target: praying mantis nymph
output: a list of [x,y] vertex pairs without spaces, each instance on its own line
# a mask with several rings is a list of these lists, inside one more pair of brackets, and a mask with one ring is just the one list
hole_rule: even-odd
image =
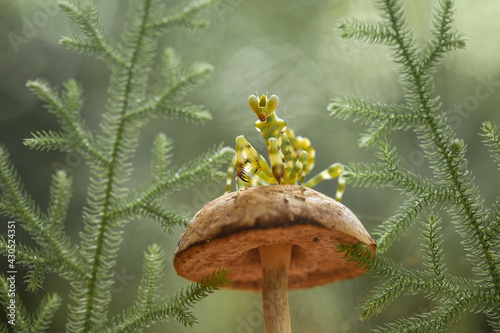
[[305,177],[313,168],[315,161],[315,151],[309,139],[294,134],[293,130],[287,128],[286,122],[278,117],[275,112],[279,102],[277,95],[267,96],[271,87],[282,72],[286,69],[287,65],[278,75],[269,88],[267,92],[259,97],[257,90],[240,74],[235,72],[253,88],[256,94],[249,97],[248,104],[258,118],[254,125],[258,132],[262,133],[266,146],[269,159],[269,164],[263,156],[257,152],[253,146],[247,141],[243,135],[236,137],[236,144],[235,155],[228,169],[225,189],[226,193],[230,192],[234,170],[236,169],[235,185],[239,195],[239,184],[248,187],[261,185],[286,184],[300,184],[306,187],[312,187],[324,180],[339,177],[335,199],[340,201],[345,189],[345,181],[340,176],[344,169],[343,164],[335,163],[305,183]]

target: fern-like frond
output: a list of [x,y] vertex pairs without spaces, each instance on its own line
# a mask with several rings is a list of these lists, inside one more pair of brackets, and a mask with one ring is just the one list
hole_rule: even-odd
[[66,215],[69,208],[69,204],[71,199],[72,179],[67,176],[66,172],[59,170],[53,177],[52,186],[51,184],[49,199],[50,199],[48,207],[47,215],[47,219],[51,227],[54,227],[62,230],[62,226],[66,219]]
[[492,245],[491,251],[492,251],[491,255],[495,260],[499,261],[500,255],[500,198],[498,198],[490,214],[489,221],[489,225],[487,226],[486,233],[488,238],[488,242]]
[[488,322],[493,330],[493,332],[498,333],[500,332],[500,313],[498,310],[500,307],[500,302],[497,302],[497,304],[491,307],[489,310],[485,311],[486,314],[488,319]]
[[[70,261],[66,258],[67,254],[63,256],[51,251],[48,249],[44,250],[40,249],[36,249],[26,246],[18,241],[16,244],[16,263],[27,266],[29,270],[24,280],[27,285],[27,290],[31,292],[35,292],[42,288],[45,273],[50,272],[57,272],[63,277],[72,281],[77,280],[84,279],[86,274],[86,266],[80,261]],[[4,238],[0,238],[0,254],[7,255],[9,242]]]
[[109,63],[121,66],[127,66],[118,50],[111,44],[99,20],[97,6],[91,2],[86,2],[79,6],[77,6],[68,1],[59,1],[59,8],[67,14],[79,27],[85,36],[81,36],[74,34],[64,37],[60,40],[60,44],[77,51],[86,54],[91,54],[103,59]]
[[76,305],[69,306],[69,322],[66,330],[77,333],[83,327],[87,332],[93,327],[100,327],[105,320],[110,299],[110,289],[113,280],[111,270],[116,264],[116,258],[120,243],[123,237],[123,230],[124,220],[113,220],[99,213],[106,209],[110,194],[106,190],[106,178],[102,179],[91,179],[92,183],[89,189],[89,196],[93,199],[84,212],[85,231],[82,235],[82,253],[90,267],[87,273],[88,280],[78,284],[73,284],[73,289],[70,296]]
[[337,252],[342,254],[342,258],[354,264],[357,268],[361,268],[362,270],[367,271],[371,270],[376,262],[376,255],[365,244],[361,242],[355,245],[345,245],[341,244],[337,246],[336,251]]
[[62,298],[56,294],[47,294],[42,301],[39,306],[35,314],[32,319],[30,327],[31,331],[29,332],[38,332],[42,333],[47,331],[52,320],[56,312],[62,303]]
[[154,180],[161,181],[165,179],[167,175],[168,171],[168,167],[170,166],[171,162],[172,155],[170,153],[173,147],[173,140],[169,139],[165,134],[161,133],[155,137],[153,144],[152,154],[151,169],[151,178]]
[[[11,309],[13,309],[14,317],[15,318],[7,317],[9,319],[14,319],[15,325],[9,326],[14,329],[14,332],[24,333],[25,332],[31,333],[31,322],[30,317],[17,292],[16,291],[16,275],[5,276],[2,272],[0,275],[0,302],[5,310],[7,310],[9,314]],[[15,301],[12,305],[11,300]]]
[[379,237],[377,240],[377,250],[382,253],[388,250],[392,243],[401,237],[416,220],[419,215],[424,211],[431,209],[437,203],[436,199],[439,199],[430,194],[426,194],[425,196],[419,197],[411,197],[405,201],[405,203],[397,210],[395,214],[378,226],[375,232]]
[[112,74],[109,92],[108,111],[104,115],[101,124],[102,135],[100,139],[100,146],[106,148],[106,154],[109,158],[109,167],[95,166],[91,171],[91,184],[88,190],[88,204],[84,213],[85,231],[82,235],[82,251],[90,265],[88,282],[74,286],[71,295],[75,305],[70,306],[68,328],[69,332],[90,331],[92,327],[100,327],[107,321],[107,311],[111,296],[110,289],[112,282],[111,268],[115,265],[126,219],[112,219],[109,215],[111,206],[121,201],[129,190],[122,185],[129,180],[132,172],[130,161],[137,147],[138,124],[126,124],[123,120],[124,115],[132,108],[144,100],[147,80],[155,53],[157,38],[156,34],[146,32],[145,27],[156,9],[157,2],[150,0],[132,1],[125,26],[121,48],[125,66],[116,65],[112,66]]
[[234,150],[221,146],[206,153],[192,161],[180,167],[175,173],[169,170],[165,177],[161,180],[154,176],[147,186],[141,191],[131,193],[128,199],[116,206],[109,214],[109,218],[118,218],[122,216],[137,217],[141,216],[153,219],[169,232],[171,232],[173,227],[180,225],[185,226],[189,221],[186,214],[166,209],[154,203],[157,199],[170,193],[191,185],[195,182],[203,180],[212,180],[222,165],[226,164],[232,157]]
[[328,110],[331,115],[343,119],[349,118],[356,122],[360,122],[361,124],[370,125],[375,122],[379,123],[384,122],[389,122],[388,126],[392,129],[407,129],[421,124],[423,120],[422,115],[416,110],[404,105],[399,105],[393,104],[389,105],[365,101],[356,97],[348,96],[341,96],[343,97],[334,98],[328,106]]
[[[16,261],[21,264],[29,265],[33,265],[45,262],[45,254],[43,250],[36,249],[26,246],[19,242],[16,242]],[[4,254],[8,253],[8,240],[3,237],[0,237],[0,254]]]
[[467,257],[474,266],[474,271],[487,279],[500,291],[500,272],[490,255],[491,244],[483,230],[488,227],[488,213],[484,206],[484,202],[479,195],[479,191],[469,170],[467,164],[465,144],[460,140],[456,139],[453,131],[445,122],[444,117],[436,116],[430,131],[423,128],[417,128],[417,135],[422,139],[422,146],[433,168],[435,176],[454,190],[456,198],[456,205],[450,206],[449,211],[457,227],[456,230],[463,239],[462,243],[467,251]]
[[176,81],[181,77],[182,67],[181,61],[179,57],[171,47],[168,47],[163,50],[161,61],[162,66],[160,67],[162,77],[167,85],[173,86]]
[[206,28],[208,23],[205,19],[199,17],[199,13],[215,3],[217,0],[199,0],[192,2],[184,8],[155,21],[147,25],[147,29],[165,30],[175,28],[185,28],[194,30],[198,30]]
[[[393,29],[395,43],[393,47],[395,60],[399,66],[398,70],[402,77],[402,82],[408,91],[407,98],[408,106],[419,111],[424,122],[415,127],[425,153],[429,160],[437,178],[444,184],[454,189],[460,207],[452,211],[457,224],[461,226],[457,229],[464,238],[464,243],[469,244],[466,249],[471,253],[482,252],[481,258],[473,261],[476,271],[482,271],[486,267],[490,278],[498,275],[497,269],[485,253],[489,253],[489,245],[481,231],[483,227],[486,214],[481,208],[482,201],[477,194],[477,190],[474,186],[465,161],[465,147],[455,136],[452,130],[446,123],[446,118],[439,110],[436,98],[432,97],[433,91],[432,79],[429,75],[420,72],[420,63],[419,52],[411,30],[407,25],[401,1],[397,0],[381,0],[377,3],[382,13],[382,16]],[[441,20],[448,21],[452,9],[443,2],[446,8],[438,16]],[[437,24],[445,30],[434,33],[443,35],[447,34],[450,27],[450,21]]]
[[[54,262],[49,262],[49,255],[45,251],[33,249],[26,246],[19,242],[16,242],[16,263],[28,266],[30,269],[26,275],[24,280],[27,285],[26,289],[30,292],[35,292],[42,288],[45,272],[59,268],[62,266],[60,261]],[[9,248],[9,240],[2,237],[0,240],[0,254],[7,255]]]
[[384,23],[378,22],[372,22],[368,23],[362,20],[356,19],[342,20],[337,24],[337,28],[340,32],[341,38],[361,41],[370,44],[379,44],[394,45],[394,37],[392,29]]
[[481,135],[485,138],[483,142],[488,147],[490,152],[493,159],[497,165],[500,170],[500,132],[498,128],[495,123],[490,121],[487,121],[482,124],[482,131]]
[[[433,300],[439,299],[443,302],[448,302],[453,303],[461,299],[470,299],[474,306],[484,308],[498,301],[488,287],[476,286],[475,281],[467,280],[445,273],[442,274],[440,282],[436,284],[436,278],[434,272],[415,270],[406,268],[381,255],[377,255],[376,259],[370,268],[370,272],[382,279],[382,283],[365,298],[363,302],[362,311],[360,314],[361,319],[367,319],[374,315],[379,313],[397,298],[402,295],[415,295],[419,293],[423,294],[428,298]],[[357,257],[354,253],[352,260],[357,260],[365,263],[367,259],[363,257]]]
[[[87,160],[93,160],[105,163],[106,159],[99,149],[95,145],[93,136],[91,132],[80,117],[80,113],[82,104],[81,97],[82,92],[76,81],[70,80],[64,84],[65,90],[61,96],[46,82],[41,80],[27,82],[27,87],[38,97],[45,102],[45,107],[57,117],[64,132],[64,138],[68,141],[65,146],[61,141],[61,136],[54,135],[52,131],[47,135],[35,137],[25,143],[37,146],[43,145],[46,140],[49,145],[48,150],[57,147],[67,151],[69,147],[81,154]],[[35,141],[39,138],[45,141]]]
[[[213,272],[212,275],[209,274],[196,283],[182,290],[175,295],[171,297],[166,308],[176,309],[187,309],[194,306],[195,304],[219,289],[230,285],[230,278],[228,278],[228,272],[222,268],[220,268]],[[181,317],[177,319],[186,326],[193,326],[194,323],[187,320],[183,320]]]
[[[401,82],[408,92],[406,96],[409,106],[420,109],[421,107],[416,96],[423,96],[427,102],[425,108],[429,108],[433,89],[430,77],[423,81],[419,74],[419,64],[418,60],[419,52],[413,33],[407,22],[405,13],[403,7],[402,1],[398,0],[377,0],[376,3],[381,13],[382,18],[385,20],[392,31],[394,36],[394,44],[391,48],[393,51],[394,62],[398,65],[398,71],[401,75]],[[423,113],[422,116],[427,116]]]
[[[484,284],[494,288],[500,295],[500,267],[496,258],[493,254],[494,248],[489,235],[483,232],[483,228],[487,228],[487,222],[483,220],[484,217],[473,223],[467,224],[467,215],[468,211],[462,208],[457,208],[454,210],[449,209],[453,217],[457,232],[462,238],[462,244],[467,252],[466,257],[473,265],[473,270],[482,280]],[[475,205],[470,207],[472,214],[478,210]]]
[[124,118],[128,121],[147,120],[157,116],[161,116],[170,119],[174,119],[178,118],[200,123],[211,120],[211,115],[203,106],[193,105],[179,105],[178,98],[184,95],[191,88],[205,81],[213,71],[213,67],[207,64],[199,63],[189,67],[187,71],[168,86],[156,96],[154,96],[140,107],[129,112]]
[[146,308],[136,306],[128,310],[113,320],[111,326],[102,332],[114,333],[129,332],[141,332],[143,328],[148,326],[157,321],[165,320],[171,317],[187,326],[191,327],[198,322],[190,310],[194,305],[220,288],[229,285],[230,281],[227,277],[228,272],[221,268],[210,275],[205,276],[202,280],[186,288],[169,298],[160,300]]
[[50,131],[38,131],[30,134],[33,136],[30,138],[24,139],[24,145],[28,146],[29,148],[44,151],[49,151],[56,150],[64,152],[68,152],[72,150],[71,146],[63,136],[63,135],[57,132],[49,130]]
[[0,144],[0,184],[2,201],[4,209],[8,212],[11,217],[14,217],[26,224],[28,229],[43,229],[43,221],[45,217],[41,212],[39,208],[24,190],[24,186],[21,181],[14,167],[10,162],[10,158],[9,154],[4,146]]
[[[71,296],[74,302],[70,307],[68,330],[72,332],[87,331],[103,326],[107,321],[107,311],[111,296],[110,292],[111,268],[115,265],[125,223],[134,217],[143,216],[151,217],[157,220],[166,219],[166,227],[184,220],[176,213],[171,213],[153,201],[140,201],[133,203],[128,199],[138,192],[123,186],[129,182],[132,172],[132,165],[130,161],[138,148],[138,129],[154,116],[161,115],[164,110],[183,119],[205,119],[207,112],[196,107],[181,107],[180,97],[191,87],[205,80],[211,70],[208,65],[188,67],[187,74],[166,87],[163,91],[166,95],[151,96],[148,87],[160,36],[161,27],[153,27],[152,23],[162,16],[163,6],[160,0],[132,0],[128,12],[120,42],[117,47],[117,57],[123,58],[120,63],[108,61],[112,74],[110,81],[109,98],[106,112],[101,123],[101,135],[97,138],[98,146],[104,150],[104,155],[108,157],[106,164],[94,165],[91,169],[91,183],[88,190],[88,203],[84,211],[85,230],[82,234],[82,252],[89,264],[88,280],[74,286]],[[80,16],[74,18],[84,33],[93,25],[99,28],[98,23],[79,22]],[[86,12],[88,17],[96,17],[88,7],[81,8],[75,4],[75,10]],[[204,178],[211,172],[215,174],[215,168],[204,167]],[[196,167],[192,166],[192,170],[186,170],[186,174],[191,171],[197,174]]]
[[440,0],[434,12],[432,35],[422,53],[421,58],[420,72],[423,73],[429,72],[433,70],[436,64],[440,63],[444,58],[447,52],[453,51],[453,50],[465,48],[466,40],[463,34],[452,30],[453,26],[454,2],[450,0]]
[[127,204],[118,207],[110,213],[110,218],[117,219],[127,217],[131,219],[138,218],[146,218],[154,220],[157,223],[167,232],[172,233],[175,227],[186,227],[190,220],[189,214],[170,209],[169,209],[159,204],[152,202],[148,203],[145,203],[141,205],[135,204]]
[[498,301],[488,287],[476,286],[475,281],[467,280],[446,273],[441,269],[440,281],[436,284],[436,273],[429,271],[422,271],[406,268],[401,265],[396,263],[380,254],[374,255],[367,247],[360,243],[355,246],[339,246],[338,251],[343,253],[344,258],[353,263],[357,266],[367,270],[382,280],[382,284],[375,289],[364,299],[360,318],[364,320],[380,312],[389,305],[398,297],[402,295],[414,295],[420,293],[433,300],[438,299],[452,303],[463,298],[470,299],[472,303],[476,304],[475,307],[492,307]]
[[84,267],[77,249],[71,242],[67,236],[60,230],[47,228],[48,223],[47,216],[43,214],[30,197],[24,190],[24,187],[19,178],[15,169],[10,163],[8,154],[5,148],[0,145],[0,184],[2,199],[5,205],[8,206],[9,214],[17,219],[21,224],[34,238],[41,246],[55,253],[66,267],[71,268],[73,273],[80,274],[80,268]]
[[[62,298],[56,294],[47,294],[42,300],[34,316],[30,316],[27,312],[16,290],[15,275],[9,277],[2,274],[0,276],[0,302],[8,312],[14,314],[14,318],[6,317],[8,320],[13,319],[14,325],[10,325],[14,332],[25,333],[44,333],[49,327],[51,321],[62,302]],[[12,307],[14,311],[9,311]]]
[[37,264],[31,268],[25,276],[24,281],[26,284],[26,290],[29,292],[34,293],[38,291],[43,288],[43,283],[45,278],[45,274],[47,270],[47,268],[48,267]]
[[423,224],[422,233],[422,246],[426,255],[426,265],[434,274],[437,283],[442,283],[444,274],[446,271],[443,254],[441,234],[439,233],[441,228],[439,225],[441,221],[431,212]]
[[179,212],[173,209],[167,209],[158,205],[150,203],[143,206],[143,212],[144,216],[153,219],[162,228],[169,233],[172,233],[174,228],[177,227],[186,228],[192,217],[188,214],[183,212]]
[[157,103],[151,103],[140,109],[135,110],[126,116],[127,121],[132,122],[142,121],[144,125],[149,120],[158,117],[171,120],[180,119],[189,122],[202,124],[213,119],[212,118],[211,113],[207,110],[205,106],[188,104],[182,105],[176,104],[175,102],[171,101],[163,103],[159,103],[161,99],[157,99]]
[[164,267],[164,255],[161,249],[157,244],[153,244],[148,247],[148,251],[145,256],[143,267],[143,277],[142,277],[139,289],[137,306],[146,310],[159,299],[159,289],[161,285],[160,281],[163,274],[162,274]]
[[374,122],[365,132],[361,133],[358,143],[360,147],[371,147],[375,146],[378,142],[383,141],[388,139],[388,135],[391,131],[391,129],[388,121],[383,121],[379,122]]
[[[392,262],[378,254],[369,271],[382,278],[382,284],[365,299],[361,316],[365,319],[379,312],[399,296],[420,293],[433,300],[439,300],[440,304],[434,310],[388,324],[375,331],[380,332],[408,331],[423,332],[445,331],[451,324],[467,313],[484,312],[493,328],[499,327],[498,303],[500,292],[499,238],[500,204],[491,210],[487,209],[467,165],[466,146],[449,125],[440,104],[439,97],[434,95],[433,71],[448,52],[465,47],[465,37],[453,29],[454,2],[450,0],[440,0],[435,9],[431,36],[425,46],[419,46],[407,22],[402,0],[377,0],[376,4],[382,19],[380,23],[365,23],[360,20],[341,21],[340,25],[343,37],[371,43],[380,43],[389,45],[404,87],[406,103],[398,109],[382,104],[368,104],[357,98],[335,98],[329,107],[329,111],[338,118],[350,118],[369,127],[360,139],[363,145],[377,147],[376,155],[381,162],[374,164],[350,164],[344,177],[349,181],[361,186],[394,187],[410,197],[395,214],[380,225],[376,231],[380,236],[377,242],[379,252],[383,252],[412,225],[423,212],[428,214],[421,230],[422,245],[425,255],[427,269],[423,271],[410,270]],[[431,211],[443,202],[459,234],[462,238],[462,244],[479,280],[468,280],[451,275],[446,271],[439,225],[441,220]],[[425,179],[401,166],[395,149],[387,145],[387,135],[395,129],[413,129],[433,172],[433,179]],[[500,163],[500,134],[493,123],[485,122],[482,129],[485,141],[496,163]],[[360,265],[367,264],[366,259],[354,254],[349,257]]]
[[[59,7],[77,25],[81,32],[63,37],[60,43],[71,49],[103,59],[111,74],[107,106],[100,123],[100,133],[94,136],[81,117],[83,105],[83,91],[74,80],[67,81],[60,92],[43,80],[29,81],[26,86],[43,102],[46,109],[57,117],[61,127],[60,131],[38,131],[23,142],[30,148],[49,151],[75,152],[83,157],[90,169],[90,182],[87,192],[87,203],[83,210],[83,230],[80,235],[82,241],[78,246],[73,244],[64,229],[72,191],[72,181],[65,172],[59,171],[53,176],[47,211],[43,213],[28,194],[10,161],[6,149],[0,145],[0,211],[18,222],[40,246],[35,249],[16,242],[16,264],[27,266],[28,272],[24,278],[30,293],[41,289],[47,273],[55,272],[71,282],[66,330],[70,332],[137,332],[157,321],[173,317],[190,326],[197,321],[190,309],[194,304],[228,282],[225,271],[220,270],[171,298],[159,299],[162,274],[164,257],[157,245],[151,246],[146,255],[138,302],[121,316],[108,321],[108,311],[113,281],[113,271],[123,238],[124,226],[129,220],[139,217],[152,218],[170,232],[177,225],[187,226],[187,215],[165,207],[155,199],[201,180],[220,178],[220,166],[227,163],[234,153],[232,149],[219,147],[178,168],[171,168],[171,142],[165,135],[158,135],[154,143],[151,178],[142,189],[131,190],[127,187],[132,175],[132,159],[137,150],[139,129],[150,119],[158,116],[202,123],[212,118],[205,106],[192,104],[182,99],[188,91],[206,80],[213,70],[212,66],[201,62],[183,66],[170,48],[164,51],[161,71],[164,82],[159,82],[154,93],[150,91],[151,76],[161,33],[173,27],[196,29],[204,28],[208,22],[198,14],[214,2],[204,0],[190,3],[181,10],[165,14],[165,7],[162,0],[131,0],[120,41],[112,41],[101,24],[97,6],[90,1],[59,1]],[[47,294],[35,315],[29,315],[16,294],[16,326],[11,327],[16,332],[45,332],[62,300],[57,295]],[[8,307],[8,281],[3,275],[0,279],[0,299],[3,306]],[[0,254],[10,253],[8,239],[0,238]],[[1,330],[9,327],[0,324]]]
[[413,108],[402,105],[390,105],[375,103],[370,103],[356,97],[350,97],[344,96],[342,97],[334,98],[327,108],[331,115],[343,119],[351,118],[352,120],[369,126],[368,130],[361,137],[360,142],[360,146],[373,146],[378,142],[383,140],[390,131],[403,129],[406,130],[423,122],[422,116]]
[[132,209],[143,206],[144,203],[152,202],[160,197],[191,185],[195,182],[203,180],[213,180],[215,176],[224,176],[218,170],[225,164],[231,160],[235,151],[230,148],[220,146],[198,157],[192,161],[182,166],[174,173],[170,173],[168,177],[163,182],[151,182],[141,191],[130,195],[129,203],[124,206],[119,205],[117,210],[128,209]]
[[[375,261],[371,267],[371,272],[383,277],[385,281],[364,298],[362,309],[359,316],[363,320],[367,319],[383,310],[399,296],[406,293],[411,290],[412,285],[411,280],[407,280],[404,278],[407,273],[416,273],[413,270],[409,271],[405,269],[401,269],[393,262],[379,254],[377,254]],[[359,257],[355,254],[350,254],[353,256],[352,260],[366,262],[366,257]],[[396,276],[391,273],[393,273],[400,274]]]
[[467,257],[474,266],[474,270],[481,276],[486,278],[500,289],[499,271],[489,254],[491,245],[483,231],[487,224],[487,212],[484,207],[484,201],[480,198],[477,187],[474,183],[470,172],[467,167],[467,161],[465,157],[465,146],[461,140],[456,139],[454,133],[445,123],[444,117],[437,115],[429,118],[429,125],[417,128],[417,134],[421,141],[421,145],[433,169],[435,177],[452,189],[456,198],[455,205],[450,206],[449,210],[457,227],[457,231],[463,239],[462,243],[468,253]]
[[432,193],[437,197],[452,200],[454,192],[436,183],[432,180],[426,179],[412,172],[401,165],[399,157],[395,147],[391,146],[390,142],[384,141],[378,144],[375,155],[381,162],[377,164],[352,163],[347,166],[343,176],[347,182],[351,182],[358,186],[392,187],[399,190],[403,193],[418,196],[424,195],[427,193]]
[[468,312],[474,313],[476,308],[482,303],[469,298],[461,298],[439,307],[436,310],[399,320],[393,323],[389,323],[377,329],[373,330],[375,332],[399,332],[403,331],[418,332],[445,332],[453,322]]

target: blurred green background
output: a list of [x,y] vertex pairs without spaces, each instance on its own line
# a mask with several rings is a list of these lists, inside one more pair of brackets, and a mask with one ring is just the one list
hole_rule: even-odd
[[[141,148],[135,159],[135,175],[132,187],[147,178],[151,144],[156,133],[163,132],[175,140],[175,164],[180,165],[221,142],[233,147],[235,136],[242,134],[260,151],[264,152],[262,139],[252,126],[256,118],[247,105],[247,98],[254,90],[228,68],[232,68],[245,76],[262,94],[280,71],[296,54],[297,58],[274,84],[270,92],[281,97],[278,113],[296,133],[310,138],[317,151],[316,173],[334,162],[373,161],[372,152],[358,147],[360,127],[347,121],[340,121],[328,116],[326,108],[330,98],[344,94],[351,94],[386,103],[403,102],[404,97],[387,48],[340,40],[334,25],[341,17],[376,18],[373,2],[369,0],[270,1],[256,0],[221,0],[218,6],[206,14],[211,23],[205,32],[171,31],[162,41],[162,47],[172,46],[186,62],[203,61],[215,65],[215,71],[210,80],[190,93],[188,99],[205,105],[213,112],[213,121],[203,126],[175,121],[156,121],[141,132]],[[109,72],[99,60],[74,53],[57,44],[60,36],[76,30],[64,14],[55,9],[53,0],[1,0],[0,5],[0,141],[7,146],[28,190],[43,208],[46,204],[51,174],[58,168],[66,168],[74,178],[75,189],[66,230],[77,242],[89,171],[77,155],[52,152],[28,151],[21,140],[38,130],[58,129],[57,121],[25,87],[26,80],[45,77],[55,87],[72,77],[81,83],[85,92],[84,116],[90,128],[96,128],[105,105]],[[458,0],[455,26],[469,37],[468,49],[450,54],[436,72],[436,89],[453,126],[468,145],[469,164],[487,204],[493,203],[498,193],[498,173],[477,133],[482,122],[489,119],[499,122],[500,86],[500,2],[496,0],[469,1]],[[353,280],[289,294],[294,332],[363,332],[385,322],[431,310],[436,305],[420,296],[401,298],[378,316],[367,322],[359,322],[357,304],[378,282],[367,275]],[[163,289],[165,294],[171,294],[189,283],[177,276],[170,264],[181,230],[172,235],[160,232],[160,228],[151,221],[133,221],[127,225],[121,252],[115,272],[116,279],[110,312],[114,315],[134,302],[141,273],[143,252],[153,242],[161,244],[167,255]],[[201,324],[193,328],[185,328],[173,321],[152,327],[149,332],[263,332],[260,295],[246,292],[221,291],[198,304],[195,310]],[[404,200],[397,192],[348,186],[343,202],[356,213],[369,232],[395,211]],[[194,213],[209,201],[223,193],[224,181],[196,185],[167,199],[165,204]],[[470,267],[453,227],[446,218],[443,226],[445,251],[449,272],[471,278]],[[418,226],[413,226],[404,238],[396,243],[387,255],[408,267],[422,267]],[[414,171],[427,176],[431,174],[412,132],[400,132],[393,135],[405,164]],[[405,0],[408,17],[420,42],[425,40],[431,20],[432,0]],[[112,36],[118,36],[129,1],[102,0],[97,2],[101,10],[101,20]],[[451,332],[489,332],[484,316],[472,315],[453,325]],[[55,275],[48,275],[42,293],[53,291],[67,299],[68,283]],[[65,306],[59,311],[52,331],[64,332]],[[336,183],[324,182],[316,189],[333,197]],[[40,294],[30,295],[22,292],[28,308],[33,308],[40,300]],[[28,237],[18,228],[18,241],[30,242]]]

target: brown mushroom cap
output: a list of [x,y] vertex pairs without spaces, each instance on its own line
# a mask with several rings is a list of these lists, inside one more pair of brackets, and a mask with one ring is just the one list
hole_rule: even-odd
[[375,253],[376,244],[361,223],[349,209],[333,199],[314,190],[296,185],[272,185],[255,187],[240,191],[239,197],[234,192],[226,194],[208,203],[197,213],[180,239],[174,258],[174,265],[178,274],[192,281],[196,281],[222,266],[228,270],[232,282],[229,288],[258,291],[262,290],[262,272],[258,248],[263,245],[291,243],[292,249],[288,285],[289,289],[303,288],[326,284],[333,281],[347,279],[363,274],[363,271],[344,259],[336,250],[339,244],[350,244],[355,245],[362,242]]

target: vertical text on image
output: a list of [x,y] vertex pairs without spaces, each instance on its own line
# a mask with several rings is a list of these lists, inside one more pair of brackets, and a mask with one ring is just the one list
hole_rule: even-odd
[[17,275],[16,266],[16,225],[15,221],[8,221],[7,242],[7,250],[8,268],[7,272],[8,290],[7,297],[8,295],[8,302],[6,312],[7,312],[8,322],[10,325],[15,326],[16,320],[16,273]]

